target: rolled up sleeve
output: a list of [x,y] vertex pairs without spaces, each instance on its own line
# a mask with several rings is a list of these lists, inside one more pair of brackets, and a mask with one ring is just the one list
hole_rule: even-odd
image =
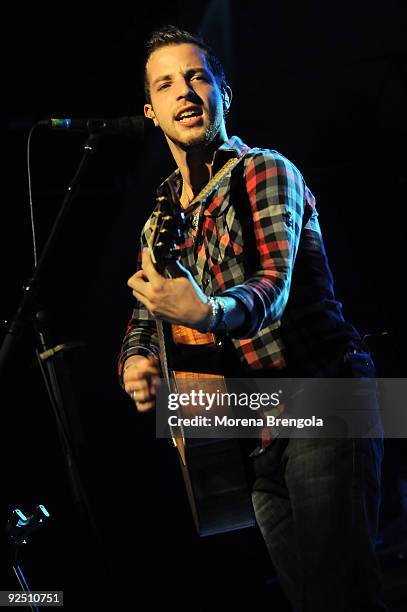
[[279,153],[271,151],[262,151],[252,156],[245,171],[246,188],[251,208],[253,228],[258,254],[258,268],[247,280],[224,291],[221,295],[233,297],[243,304],[247,314],[244,326],[230,334],[236,338],[251,338],[264,328],[280,319],[286,306],[289,294],[293,268],[301,232],[304,209],[304,195],[305,185],[302,175],[292,163]]

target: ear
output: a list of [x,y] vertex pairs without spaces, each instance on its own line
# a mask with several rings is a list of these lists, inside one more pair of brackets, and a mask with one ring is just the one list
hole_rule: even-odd
[[144,113],[145,117],[149,118],[149,119],[153,120],[155,127],[158,127],[158,122],[157,120],[151,104],[145,104],[144,107]]
[[222,91],[223,104],[224,112],[225,116],[228,112],[231,104],[232,98],[232,91],[230,87],[226,86]]

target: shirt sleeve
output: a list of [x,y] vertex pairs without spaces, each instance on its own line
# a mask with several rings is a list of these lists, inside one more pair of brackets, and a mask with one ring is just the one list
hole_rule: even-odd
[[221,296],[232,296],[245,306],[246,313],[245,324],[230,334],[236,338],[251,338],[264,328],[280,319],[286,306],[289,294],[293,268],[302,226],[305,203],[305,186],[303,178],[299,171],[288,159],[276,152],[260,150],[259,154],[255,153],[248,163],[245,172],[246,188],[251,209],[253,228],[256,243],[258,264],[256,271],[244,282],[224,291]]
[[[141,302],[137,301],[126,329],[118,359],[118,373],[121,384],[123,384],[123,367],[127,358],[134,355],[141,355],[147,357],[152,356],[159,357],[159,347],[158,338],[155,320],[146,308]],[[144,230],[141,237],[141,247],[138,255],[137,266],[137,272],[141,267],[142,251],[143,247],[147,245],[144,233]]]

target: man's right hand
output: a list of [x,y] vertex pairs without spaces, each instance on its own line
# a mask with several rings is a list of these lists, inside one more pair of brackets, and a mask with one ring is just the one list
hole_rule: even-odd
[[160,382],[158,363],[156,358],[148,357],[137,355],[128,358],[124,365],[124,370],[123,379],[125,391],[128,393],[135,403],[138,411],[143,412],[152,409],[155,405],[155,398],[157,389]]

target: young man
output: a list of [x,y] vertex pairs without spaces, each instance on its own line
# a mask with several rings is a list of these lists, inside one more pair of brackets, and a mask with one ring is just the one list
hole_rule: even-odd
[[[160,187],[178,197],[178,206],[193,217],[180,253],[186,276],[168,279],[156,270],[146,249],[142,248],[139,270],[127,281],[137,302],[124,339],[118,367],[125,388],[140,412],[153,409],[159,374],[155,318],[213,334],[230,344],[240,366],[234,376],[356,376],[345,356],[352,355],[352,362],[357,364],[361,341],[358,332],[342,318],[341,305],[336,301],[315,207],[315,200],[298,169],[278,151],[249,148],[237,137],[228,138],[224,121],[233,97],[218,59],[203,41],[171,26],[153,33],[148,44],[145,71],[146,96],[145,113],[163,132],[178,169]],[[254,482],[252,496],[255,515],[281,583],[295,610],[312,611],[386,610],[380,599],[380,577],[373,546],[378,516],[382,438],[367,439],[333,438],[316,439],[277,438],[253,454]],[[368,377],[374,371],[370,358],[363,353]],[[208,192],[201,191],[214,176]],[[142,247],[147,245],[143,230]]]

